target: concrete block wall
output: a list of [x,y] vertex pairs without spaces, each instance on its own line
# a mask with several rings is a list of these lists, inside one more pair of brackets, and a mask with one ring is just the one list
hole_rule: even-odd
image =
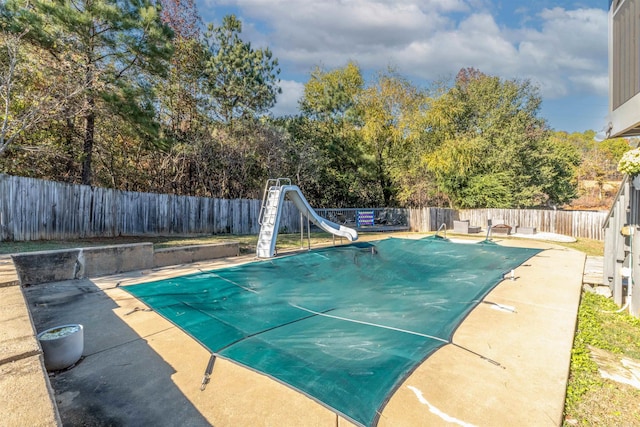
[[153,264],[153,243],[138,243],[134,244],[119,245],[100,247],[68,249],[22,253],[12,255],[17,274],[22,285],[31,285],[56,281],[77,279],[151,268]]
[[225,242],[215,244],[187,246],[154,250],[152,243],[142,243],[95,247],[56,250],[14,254],[12,258],[18,275],[20,284],[27,285],[100,276],[138,270],[175,265],[239,255],[239,242]]
[[159,267],[189,263],[219,258],[239,256],[239,246],[238,242],[226,242],[222,243],[204,245],[184,246],[180,247],[159,249],[154,252],[154,267]]

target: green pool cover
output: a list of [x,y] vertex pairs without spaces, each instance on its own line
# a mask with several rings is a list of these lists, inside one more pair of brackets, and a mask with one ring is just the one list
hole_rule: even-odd
[[125,289],[184,330],[215,354],[263,373],[296,389],[360,425],[374,425],[387,400],[404,379],[433,352],[450,341],[456,328],[473,308],[502,280],[504,274],[536,254],[538,250],[498,246],[489,242],[477,244],[460,244],[437,238],[414,240],[393,238],[379,241],[317,250],[290,256],[160,281],[129,286]]

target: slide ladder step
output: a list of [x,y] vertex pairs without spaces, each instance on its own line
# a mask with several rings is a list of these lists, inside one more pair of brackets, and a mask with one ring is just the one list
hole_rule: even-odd
[[[279,210],[281,189],[278,184],[279,180],[276,181],[276,186],[269,187],[266,191],[266,200],[264,200],[261,210],[260,221],[261,226],[259,234],[256,252],[258,257],[267,258],[274,256],[270,251],[273,239],[278,235],[274,232]],[[269,186],[269,180],[266,185]]]

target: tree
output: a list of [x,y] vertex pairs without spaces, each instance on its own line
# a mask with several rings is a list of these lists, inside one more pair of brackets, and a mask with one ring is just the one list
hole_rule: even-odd
[[428,167],[434,174],[439,187],[448,197],[452,206],[469,208],[480,207],[523,207],[538,206],[548,202],[557,203],[569,200],[575,196],[574,168],[579,161],[577,154],[568,147],[549,139],[550,134],[543,119],[537,117],[541,102],[537,89],[528,81],[506,80],[486,75],[475,69],[463,69],[458,74],[452,87],[431,105],[428,116],[431,150],[423,157]]
[[23,39],[29,30],[25,30],[21,33],[14,34],[3,31],[0,36],[0,96],[2,100],[3,117],[0,127],[0,157],[8,149],[10,145],[26,131],[33,129],[44,121],[79,113],[79,109],[74,109],[71,102],[83,89],[82,84],[65,91],[70,85],[68,73],[57,73],[41,67],[42,63],[37,61],[37,50],[25,45]]
[[617,181],[621,180],[621,175],[617,170],[617,165],[623,153],[630,148],[629,141],[619,138],[606,140],[599,142],[595,140],[596,132],[591,130],[582,133],[576,132],[569,134],[565,132],[554,132],[554,138],[571,144],[580,155],[580,163],[576,170],[576,178],[579,184],[580,198],[577,202],[582,207],[592,207],[606,205],[605,197],[607,192],[605,190],[607,181]]
[[538,186],[546,198],[545,202],[548,206],[565,205],[577,197],[577,171],[582,160],[579,151],[567,140],[555,137],[551,132],[547,138],[540,140],[536,146],[535,152],[531,154],[533,160],[530,167],[532,171],[531,175],[533,183]]
[[194,0],[160,0],[161,7],[160,16],[161,21],[169,27],[174,33],[175,39],[192,40],[197,40],[200,36],[201,19],[198,13],[196,4]]
[[358,130],[361,125],[360,118],[356,109],[357,97],[361,94],[364,82],[359,67],[350,61],[346,66],[327,71],[317,68],[312,72],[305,86],[303,97],[300,101],[303,119],[293,121],[289,129],[294,139],[300,141],[301,145],[316,148],[313,156],[322,166],[309,179],[304,188],[320,206],[351,206],[355,204],[366,205],[375,204],[380,201],[379,193],[370,183],[361,169],[364,160],[362,149],[361,136]]
[[400,189],[400,183],[403,179],[411,162],[410,157],[417,152],[415,145],[421,141],[427,98],[422,92],[408,81],[390,71],[380,75],[376,84],[365,89],[356,99],[362,123],[360,132],[362,136],[363,150],[369,161],[374,178],[378,185],[383,196],[384,206],[392,206],[398,203],[396,196]]
[[277,59],[272,58],[272,52],[267,48],[254,50],[250,43],[241,40],[242,23],[233,15],[224,16],[222,26],[209,25],[205,38],[208,49],[208,57],[206,67],[207,84],[206,89],[213,114],[225,124],[231,124],[235,120],[241,118],[251,118],[266,112],[275,104],[277,94],[281,92],[278,76],[279,72]]
[[318,120],[348,121],[355,119],[355,106],[357,98],[364,86],[364,81],[359,67],[353,62],[349,62],[343,67],[329,71],[325,71],[317,67],[312,72],[308,81],[305,85],[303,97],[300,101],[300,109],[305,116]]
[[27,31],[28,39],[32,44],[46,51],[59,63],[69,63],[69,73],[76,78],[82,88],[80,96],[83,113],[82,162],[82,184],[92,184],[92,160],[96,135],[96,121],[108,119],[109,115],[116,114],[135,124],[139,131],[147,136],[147,142],[153,145],[157,129],[153,99],[150,89],[150,76],[164,73],[166,62],[171,53],[171,31],[159,21],[159,6],[148,0],[62,0],[54,2],[39,0],[30,1],[10,0],[4,5],[3,14],[4,25],[15,30]]
[[[613,165],[617,165],[623,154],[633,146],[637,146],[639,141],[638,138],[630,138],[629,140],[622,138],[614,138],[612,139],[606,139],[598,144],[598,150],[602,155],[607,163],[611,163]],[[632,140],[636,139],[636,141]]]
[[209,121],[207,117],[204,98],[206,47],[201,39],[202,35],[200,29],[202,24],[194,0],[162,0],[161,20],[172,29],[175,36],[172,41],[173,53],[165,75],[157,79],[154,90],[157,94],[159,102],[158,110],[161,127],[161,137],[166,141],[167,145],[192,143],[206,133],[206,128]]

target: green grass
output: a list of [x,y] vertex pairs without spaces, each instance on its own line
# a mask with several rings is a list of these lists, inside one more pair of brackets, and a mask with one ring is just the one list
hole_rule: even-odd
[[590,239],[578,238],[576,242],[572,243],[563,243],[553,242],[559,245],[579,251],[586,253],[589,256],[603,256],[604,252],[604,242]]
[[[610,298],[584,291],[579,306],[577,327],[572,350],[570,372],[565,403],[565,417],[564,426],[640,426],[640,391],[628,385],[615,382],[601,377],[596,363],[592,360],[590,347],[606,351],[615,357],[625,357],[640,360],[640,319],[635,318],[626,313],[615,313],[619,308]],[[604,243],[596,240],[579,239],[574,243],[558,243],[563,246],[583,252],[590,256],[602,256],[604,252]]]
[[598,367],[590,355],[590,347],[605,350],[614,355],[624,356],[640,360],[640,319],[635,318],[626,313],[616,313],[618,307],[608,298],[589,292],[583,292],[578,315],[578,323],[572,351],[570,373],[565,404],[565,426],[577,425],[588,426],[640,426],[640,391],[628,385],[618,383],[602,378],[598,371]]
[[[131,236],[108,238],[91,238],[68,240],[45,241],[9,242],[0,242],[0,255],[5,254],[83,247],[145,242],[152,242],[156,248],[162,248],[179,246],[208,244],[233,240],[240,242],[241,253],[249,253],[254,251],[257,243],[257,235],[226,235],[206,235],[182,237],[178,236],[143,237]],[[587,239],[579,239],[574,243],[564,243],[552,242],[569,248],[584,252],[588,255],[602,255],[604,251],[604,243],[600,241]],[[300,233],[292,234],[278,234],[277,248],[286,250],[300,248],[301,244]],[[333,238],[329,233],[311,233],[311,245],[314,246],[333,243]],[[370,233],[359,233],[360,240],[371,240],[388,237],[386,233]],[[393,235],[429,235],[434,233],[396,233]],[[307,247],[307,238],[306,233],[302,243],[302,247]],[[469,236],[454,236],[459,239]],[[336,238],[337,243],[341,240]]]
[[[254,253],[257,242],[257,235],[237,235],[207,235],[183,237],[176,236],[154,237],[145,236],[141,237],[132,236],[109,238],[90,238],[70,240],[48,241],[6,242],[0,242],[0,255],[5,254],[85,247],[133,243],[149,242],[153,243],[155,248],[163,248],[181,246],[210,244],[231,241],[239,241],[241,253]],[[299,233],[293,234],[278,234],[277,249],[282,250],[298,249],[302,247],[306,248],[308,244],[306,234],[302,241]],[[310,240],[312,246],[331,244],[334,240],[329,233],[311,233]],[[384,237],[377,233],[362,233],[361,238],[365,240]],[[340,239],[336,238],[335,242],[339,243]]]

